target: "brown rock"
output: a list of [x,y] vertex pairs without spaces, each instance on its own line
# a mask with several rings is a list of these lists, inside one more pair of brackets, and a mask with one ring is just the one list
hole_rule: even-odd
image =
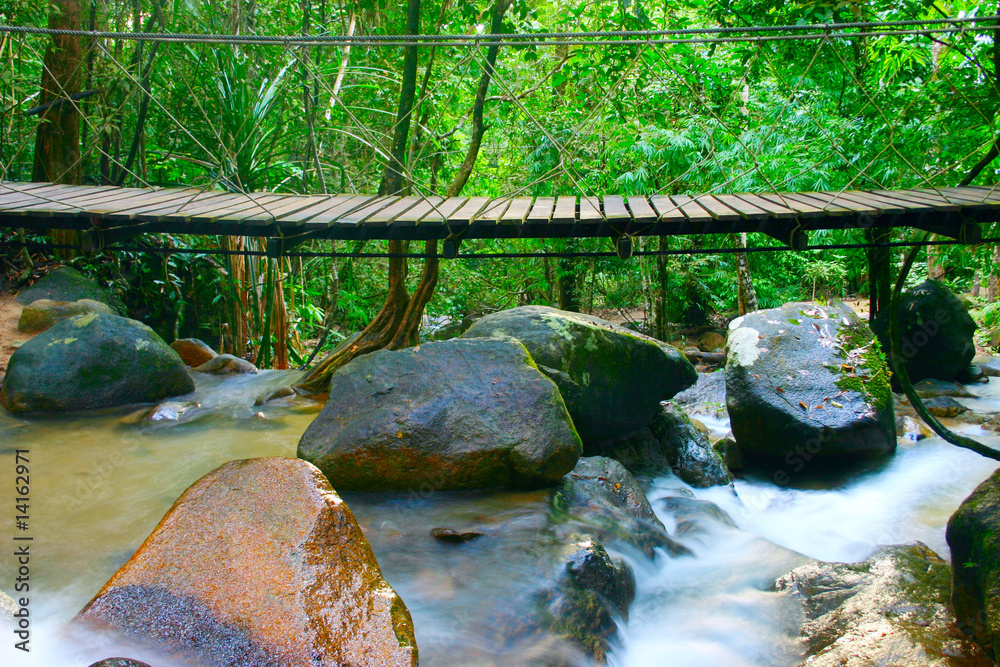
[[134,641],[147,642],[204,666],[307,667],[359,665],[417,665],[417,650],[410,613],[383,577],[370,547],[351,513],[318,469],[303,460],[287,458],[260,458],[232,461],[203,477],[184,492],[147,540],[77,617],[77,621],[99,630],[117,632]]
[[921,421],[908,415],[898,416],[896,423],[896,431],[897,437],[906,437],[911,440],[916,441],[927,438],[934,437],[934,432],[925,424]]
[[214,357],[203,364],[193,368],[192,370],[199,372],[216,375],[251,374],[257,374],[258,370],[256,366],[250,362],[232,355],[226,354],[221,354]]
[[187,366],[192,367],[200,366],[219,355],[213,349],[201,340],[193,338],[177,339],[169,345],[175,350]]
[[725,348],[726,342],[726,337],[716,332],[707,332],[699,338],[698,345],[699,350],[703,352],[711,352]]

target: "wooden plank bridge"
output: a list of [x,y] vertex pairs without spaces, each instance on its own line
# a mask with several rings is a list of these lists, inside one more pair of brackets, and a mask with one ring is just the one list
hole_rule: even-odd
[[764,233],[798,250],[807,246],[809,230],[914,227],[972,244],[982,239],[980,224],[1000,221],[1000,189],[986,187],[753,194],[720,194],[657,196],[460,197],[456,198],[359,195],[299,195],[272,193],[238,194],[189,188],[133,188],[0,182],[0,227],[35,230],[72,229],[85,231],[84,250],[95,250],[142,233],[248,236],[268,238],[268,254],[277,255],[308,239],[371,239],[446,240],[445,256],[455,256],[460,239],[519,238],[606,237],[613,240],[620,256],[631,255],[630,237],[752,232]]

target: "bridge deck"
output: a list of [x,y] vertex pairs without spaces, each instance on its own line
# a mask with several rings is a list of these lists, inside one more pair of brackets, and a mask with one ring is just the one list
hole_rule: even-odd
[[140,233],[211,234],[273,238],[277,252],[307,238],[372,239],[519,238],[658,236],[716,233],[761,232],[797,247],[807,230],[882,227],[913,227],[974,243],[980,239],[979,223],[1000,222],[1000,189],[985,187],[797,193],[576,197],[453,198],[358,195],[313,196],[269,193],[236,194],[187,188],[131,188],[0,182],[0,227],[33,229],[81,229],[105,245]]

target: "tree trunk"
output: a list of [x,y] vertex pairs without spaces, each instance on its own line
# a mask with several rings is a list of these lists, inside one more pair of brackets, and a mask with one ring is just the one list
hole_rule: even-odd
[[[756,296],[748,263],[747,252],[737,252],[736,256],[738,303],[740,316],[758,310]],[[733,237],[739,248],[747,248],[747,233],[742,233]]]
[[[559,257],[557,260],[556,281],[558,307],[563,310],[579,312],[580,306],[578,291],[578,282],[579,263],[576,258],[568,257]],[[575,239],[570,238],[565,240],[564,251],[572,252],[577,250],[577,244]]]
[[[324,359],[297,387],[302,390],[321,394],[328,389],[330,376],[339,368],[358,356],[383,348],[398,349],[416,344],[422,315],[435,290],[439,275],[438,244],[436,240],[425,241],[426,261],[421,279],[412,297],[405,288],[408,266],[406,257],[392,256],[389,262],[389,287],[386,299],[378,314],[361,333],[355,343]],[[408,145],[410,123],[417,82],[417,46],[409,44],[406,48],[399,106],[390,157],[379,190],[380,194],[397,194],[404,190],[405,157]],[[448,197],[458,196],[465,184],[478,155],[485,126],[482,121],[482,111],[496,59],[496,48],[491,45],[487,58],[487,63],[477,91],[475,106],[479,109],[472,142],[458,174],[448,190]],[[409,0],[407,26],[410,35],[419,34],[419,16],[420,0]],[[498,0],[493,9],[492,26],[495,33],[500,31],[504,14],[512,0]],[[390,255],[401,255],[407,252],[410,243],[391,239],[389,246]]]
[[996,302],[998,289],[998,282],[997,269],[1000,264],[1000,245],[995,245],[993,251],[992,262],[988,285],[988,302],[992,303]]
[[981,275],[979,270],[975,270],[974,273],[972,285],[972,296],[976,298],[980,297],[981,283]]
[[[927,277],[930,279],[941,279],[945,273],[942,254],[940,246],[927,246]],[[928,239],[932,241],[937,239],[938,235],[932,234]]]
[[[668,329],[667,304],[667,293],[669,286],[668,282],[667,259],[666,255],[658,254],[656,258],[657,278],[658,288],[655,292],[654,305],[655,337],[661,340],[666,340]],[[665,252],[668,248],[667,237],[661,236],[658,239],[658,250]]]
[[[52,45],[46,50],[40,88],[39,105],[62,101],[49,107],[42,115],[37,126],[32,180],[75,185],[81,184],[82,176],[80,145],[81,116],[76,103],[69,100],[70,96],[80,91],[83,72],[83,59],[79,36],[52,35]],[[81,11],[80,0],[50,0],[48,28],[62,30],[81,30]],[[73,230],[50,230],[49,234],[57,244],[79,245],[80,232]],[[62,257],[69,257],[76,253],[60,252]]]
[[[869,321],[873,321],[879,312],[888,305],[891,296],[890,287],[891,260],[890,249],[886,247],[874,247],[868,249],[869,279]],[[888,243],[891,239],[891,230],[885,229],[870,228],[865,230],[866,242],[874,244],[881,244]]]

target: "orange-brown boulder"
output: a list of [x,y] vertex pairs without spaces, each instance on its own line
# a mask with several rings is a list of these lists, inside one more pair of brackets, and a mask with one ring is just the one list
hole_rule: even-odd
[[175,350],[187,366],[192,367],[200,366],[219,355],[208,345],[199,339],[193,338],[186,338],[184,339],[177,339],[169,345]]
[[370,547],[351,512],[319,470],[305,461],[287,458],[260,458],[228,462],[187,488],[146,541],[78,616],[77,621],[93,629],[114,632],[133,642],[151,644],[189,662],[208,666],[303,667],[371,665],[388,666],[417,665],[417,650],[410,613],[383,577]]

